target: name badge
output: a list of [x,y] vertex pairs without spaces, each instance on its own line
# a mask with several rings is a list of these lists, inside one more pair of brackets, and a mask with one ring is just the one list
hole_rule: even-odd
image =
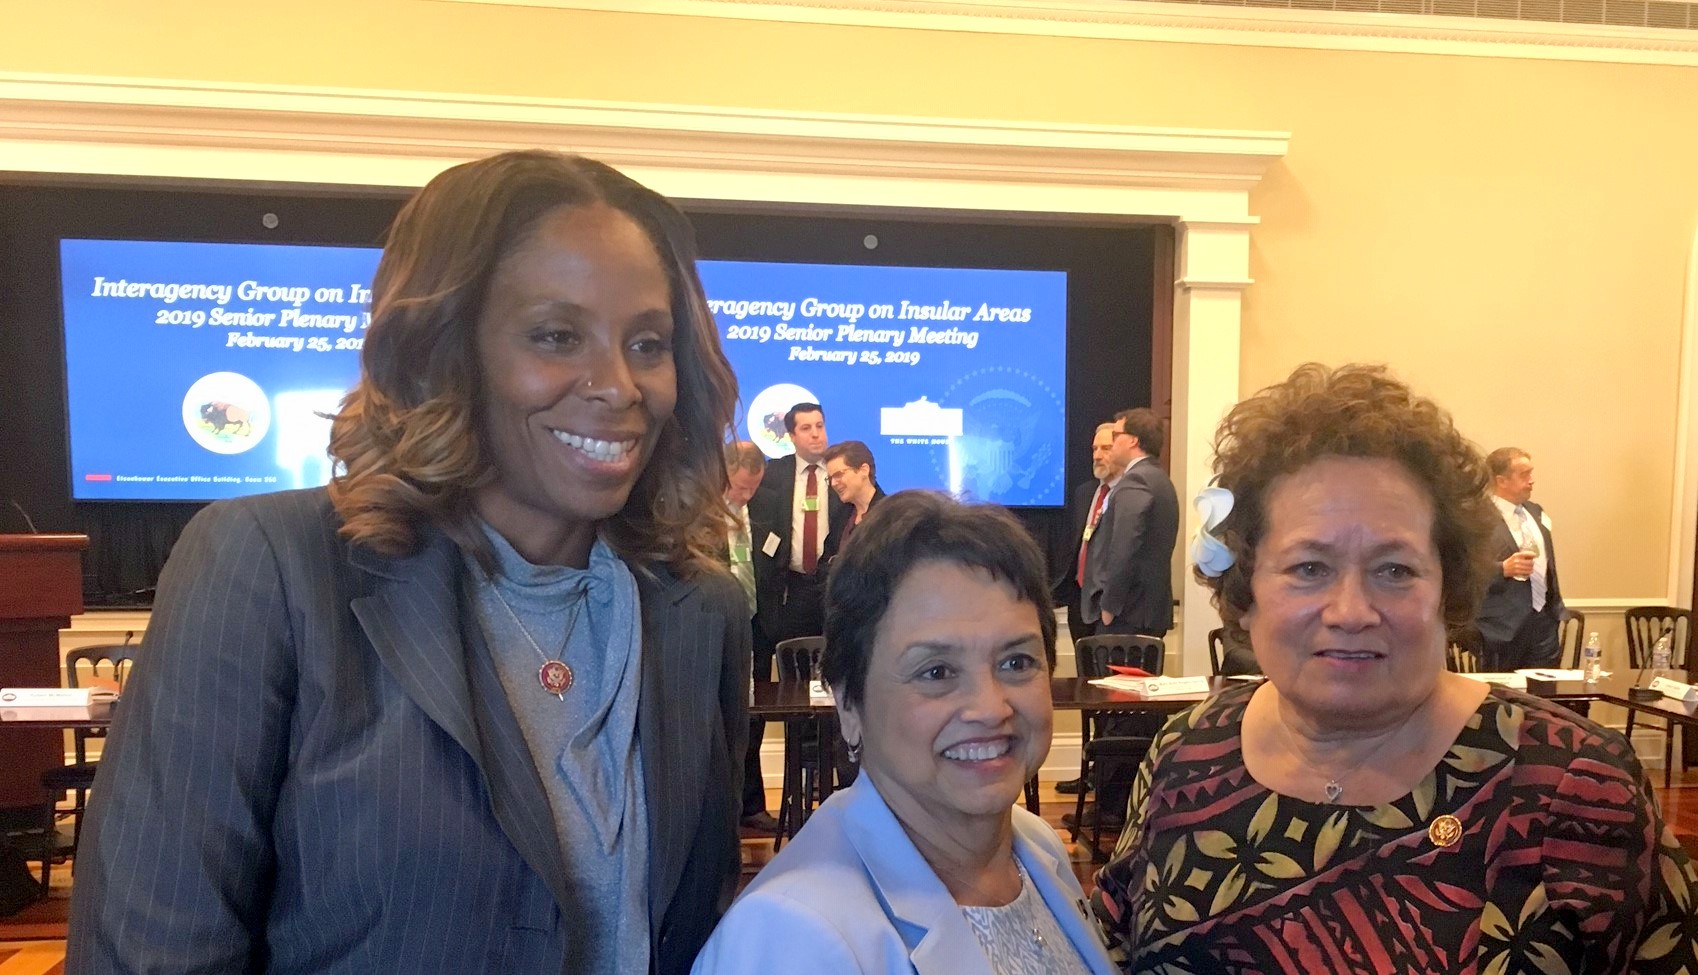
[[1084,530],[1083,535],[1083,541],[1089,542],[1093,535],[1095,526],[1093,525],[1087,525]]
[[775,556],[782,542],[776,534],[768,532],[761,548],[764,555],[770,558]]
[[820,506],[818,497],[808,497],[804,496],[802,500],[802,509],[806,512],[817,512]]

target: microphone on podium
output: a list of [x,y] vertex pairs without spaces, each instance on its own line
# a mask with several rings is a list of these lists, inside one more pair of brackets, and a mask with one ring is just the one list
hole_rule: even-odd
[[40,534],[39,530],[34,523],[25,509],[14,499],[6,497],[5,502],[17,511],[28,528],[30,534]]

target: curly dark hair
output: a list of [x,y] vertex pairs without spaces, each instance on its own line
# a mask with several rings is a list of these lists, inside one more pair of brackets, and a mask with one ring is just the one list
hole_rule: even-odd
[[1214,439],[1216,483],[1234,494],[1233,512],[1215,532],[1233,553],[1235,563],[1217,578],[1197,573],[1199,582],[1213,591],[1214,604],[1234,636],[1244,637],[1240,619],[1254,604],[1251,586],[1257,547],[1266,529],[1265,501],[1270,486],[1279,478],[1326,456],[1382,458],[1399,462],[1425,490],[1433,505],[1432,539],[1440,560],[1442,605],[1446,626],[1457,630],[1472,624],[1490,571],[1490,530],[1496,514],[1486,492],[1490,478],[1481,452],[1458,431],[1450,414],[1432,400],[1418,395],[1381,365],[1350,364],[1333,369],[1314,362],[1297,367],[1289,378],[1238,403],[1220,423]]

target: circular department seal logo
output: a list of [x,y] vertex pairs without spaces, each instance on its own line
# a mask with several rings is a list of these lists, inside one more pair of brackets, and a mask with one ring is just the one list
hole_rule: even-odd
[[1007,505],[1054,504],[1054,493],[1064,477],[1064,462],[1058,451],[1064,436],[1064,407],[1060,397],[1045,381],[1020,368],[998,366],[976,369],[962,376],[939,397],[939,406],[963,410],[961,436],[931,449],[934,468],[952,494]]
[[266,394],[252,379],[234,372],[217,372],[202,377],[189,387],[182,404],[183,423],[190,436],[199,446],[213,453],[230,455],[242,453],[258,445],[268,431],[271,420],[271,408]]
[[818,401],[817,396],[804,387],[790,383],[779,383],[761,390],[750,402],[746,418],[746,425],[750,438],[769,459],[791,455],[795,451],[784,422],[785,414],[798,403]]

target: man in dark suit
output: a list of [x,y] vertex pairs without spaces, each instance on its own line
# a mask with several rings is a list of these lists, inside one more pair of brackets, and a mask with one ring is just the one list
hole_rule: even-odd
[[[1109,465],[1123,472],[1106,497],[1104,509],[1087,543],[1081,602],[1082,617],[1095,622],[1098,634],[1135,634],[1162,637],[1173,625],[1171,561],[1177,538],[1179,515],[1175,488],[1158,462],[1164,439],[1161,417],[1148,408],[1138,408],[1117,413]],[[1134,765],[1104,761],[1099,776],[1101,784],[1096,807],[1087,812],[1086,826],[1099,817],[1105,827],[1118,828],[1123,822]],[[1129,736],[1153,735],[1161,727],[1159,717],[1124,715],[1103,723],[1106,734]]]
[[1058,604],[1067,606],[1069,634],[1074,642],[1096,633],[1096,619],[1085,619],[1081,611],[1082,593],[1088,544],[1106,505],[1107,494],[1119,479],[1125,465],[1114,466],[1112,458],[1117,420],[1098,424],[1092,444],[1092,478],[1076,486],[1068,509],[1072,538],[1078,540],[1077,559],[1057,567],[1062,572],[1055,589]]
[[[1067,606],[1069,636],[1074,643],[1097,633],[1096,619],[1086,619],[1081,612],[1082,593],[1088,545],[1106,504],[1107,496],[1125,468],[1112,462],[1118,420],[1098,424],[1092,443],[1092,478],[1075,488],[1069,510],[1073,538],[1078,539],[1077,559],[1061,566],[1062,578],[1054,587],[1058,604]],[[1056,792],[1066,795],[1075,794],[1086,785],[1082,779],[1075,778],[1056,782]],[[1052,659],[1049,663],[1053,673],[1056,662]]]
[[[776,643],[793,637],[820,635],[823,631],[823,586],[818,567],[830,526],[843,510],[842,502],[828,487],[823,457],[828,445],[823,409],[818,403],[798,403],[785,414],[785,426],[796,453],[768,461],[760,487],[748,504],[756,584],[753,674],[757,682],[771,681]],[[776,821],[764,810],[744,816],[743,825],[750,829],[776,830]]]
[[1164,441],[1161,419],[1152,410],[1141,408],[1118,413],[1110,463],[1123,472],[1107,495],[1103,513],[1086,546],[1086,563],[1082,581],[1081,612],[1085,619],[1097,622],[1097,632],[1163,636],[1172,626],[1172,557],[1178,533],[1178,502],[1173,484],[1157,461]]
[[754,540],[757,593],[755,679],[768,679],[774,645],[785,639],[823,633],[822,592],[817,569],[832,522],[841,516],[844,504],[828,487],[823,458],[828,445],[823,408],[817,403],[799,403],[786,413],[785,424],[796,453],[769,461],[760,487],[749,505]]
[[1559,626],[1563,607],[1556,567],[1550,521],[1540,506],[1530,501],[1534,484],[1532,460],[1526,451],[1512,446],[1493,451],[1486,459],[1492,475],[1493,502],[1501,517],[1493,526],[1493,547],[1500,566],[1490,581],[1476,621],[1488,669],[1495,671],[1560,666]]

